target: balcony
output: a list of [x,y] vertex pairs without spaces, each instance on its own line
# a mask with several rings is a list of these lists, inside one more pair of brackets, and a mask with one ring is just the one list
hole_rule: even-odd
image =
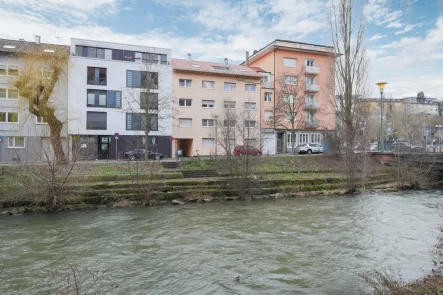
[[320,68],[316,66],[306,66],[305,69],[305,73],[307,74],[311,74],[316,75],[320,73]]
[[306,91],[309,92],[318,92],[319,90],[319,85],[315,84],[306,84]]
[[315,111],[319,109],[320,107],[318,103],[314,101],[310,100],[306,100],[305,103],[305,110],[310,111]]
[[319,128],[319,121],[316,119],[307,119],[305,123],[306,128],[313,129]]

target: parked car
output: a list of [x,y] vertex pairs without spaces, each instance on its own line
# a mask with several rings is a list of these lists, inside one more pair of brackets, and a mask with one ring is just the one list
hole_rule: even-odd
[[372,152],[378,151],[379,149],[378,142],[374,142],[376,143],[370,143],[369,147],[369,151]]
[[[124,158],[134,161],[138,159],[144,159],[145,157],[145,149],[135,149],[137,150],[133,150],[126,152],[124,152]],[[164,156],[160,153],[153,152],[149,150],[148,151],[148,159],[152,159],[159,160],[163,158]]]
[[262,155],[262,151],[261,150],[254,147],[236,146],[234,149],[234,154],[237,155],[242,155],[247,154],[251,155],[258,156]]
[[409,144],[408,142],[404,141],[397,141],[391,144],[391,151],[400,152],[421,152],[423,151],[423,147],[419,145]]
[[319,144],[302,144],[304,145],[300,145],[295,148],[295,152],[299,153],[300,154],[308,154],[319,153],[323,153],[323,146]]

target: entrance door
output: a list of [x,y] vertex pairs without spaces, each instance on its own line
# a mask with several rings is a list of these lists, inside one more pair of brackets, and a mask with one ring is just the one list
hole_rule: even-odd
[[98,136],[98,159],[109,159],[109,153],[110,149],[111,137],[109,136]]
[[264,154],[275,154],[275,138],[274,133],[264,133],[263,136],[263,149],[262,149]]
[[284,134],[282,133],[277,133],[277,153],[282,153],[283,151],[283,145],[284,139],[283,141]]

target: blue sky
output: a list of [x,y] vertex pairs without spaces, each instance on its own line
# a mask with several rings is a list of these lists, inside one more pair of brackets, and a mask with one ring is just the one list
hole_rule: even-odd
[[[259,49],[276,38],[330,45],[328,26],[328,3],[333,0],[129,0],[0,0],[0,38],[33,40],[35,34],[41,35],[43,42],[68,44],[71,37],[171,48],[174,57],[184,57],[190,52],[195,60],[221,61],[226,57],[235,63],[243,61],[245,51]],[[397,97],[413,95],[422,90],[426,95],[443,98],[443,21],[440,0],[410,0],[410,7],[405,6],[406,0],[364,0],[363,10],[367,21],[366,44],[370,65],[372,95],[378,94],[376,88],[372,86],[376,81],[385,80],[389,82],[386,90],[387,96]]]

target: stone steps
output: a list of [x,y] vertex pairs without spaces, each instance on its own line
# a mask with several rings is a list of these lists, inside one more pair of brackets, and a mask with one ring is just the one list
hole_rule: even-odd
[[219,177],[219,174],[214,170],[181,170],[182,173],[184,178],[195,178],[214,177]]

